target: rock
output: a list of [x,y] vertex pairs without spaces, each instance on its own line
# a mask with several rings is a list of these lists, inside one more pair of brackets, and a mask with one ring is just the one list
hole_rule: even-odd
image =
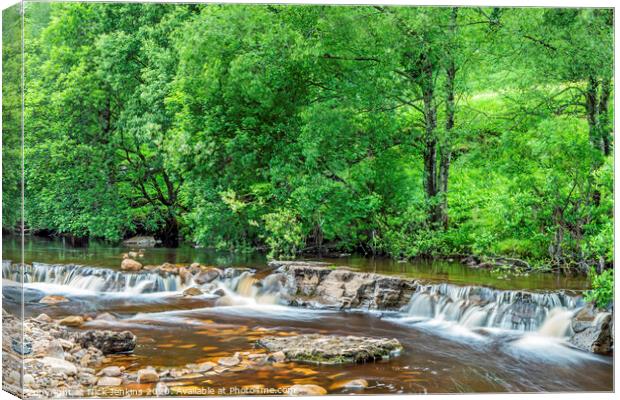
[[340,309],[357,308],[391,310],[397,310],[408,303],[417,287],[415,280],[400,277],[353,271],[349,268],[339,267],[335,269],[327,268],[321,264],[305,262],[270,262],[270,266],[280,266],[277,271],[284,279],[283,290],[285,298],[292,305],[308,305]]
[[170,394],[170,390],[168,386],[163,382],[158,382],[155,388],[155,392],[156,396],[166,396]]
[[363,389],[368,387],[369,386],[368,382],[364,379],[353,379],[355,380],[343,381],[337,382],[330,386],[330,389]]
[[203,294],[202,290],[198,288],[194,287],[189,287],[183,291],[183,295],[186,296],[198,296]]
[[54,321],[53,320],[51,317],[44,313],[42,313],[34,319],[40,322],[46,323],[50,323]]
[[117,332],[104,330],[90,330],[82,333],[78,336],[77,341],[83,347],[87,348],[92,346],[100,350],[105,354],[110,354],[130,352],[135,348],[136,342],[136,336],[132,333],[128,331]]
[[55,304],[67,302],[70,300],[65,297],[60,295],[48,295],[39,300],[39,303],[44,304]]
[[25,374],[23,377],[23,384],[26,386],[32,386],[35,382],[33,375],[29,374]]
[[[399,342],[395,339],[346,336],[334,336],[314,334],[283,337],[265,337],[258,340],[257,344],[271,351],[284,353],[286,360],[295,361],[311,362],[321,364],[354,363],[358,363],[390,358],[399,354],[402,348]],[[269,357],[274,359],[274,353]]]
[[117,377],[115,377],[103,376],[97,380],[97,386],[120,386],[122,383],[122,379]]
[[134,271],[138,271],[142,269],[142,265],[140,262],[127,258],[122,261],[121,265],[121,269],[125,270]]
[[162,272],[177,274],[178,272],[179,267],[173,264],[169,263],[164,263],[158,267],[158,270]]
[[307,384],[301,385],[297,384],[289,387],[288,391],[288,395],[299,396],[313,396],[324,395],[328,393],[323,387],[313,384]]
[[131,251],[127,253],[128,257],[131,258],[136,258],[138,257],[138,253],[134,251]]
[[216,364],[212,362],[205,362],[203,363],[197,364],[192,370],[196,372],[207,372],[214,368],[217,364]]
[[286,356],[284,352],[282,351],[278,351],[273,353],[268,356],[268,359],[275,362],[283,362],[286,360]]
[[218,360],[218,364],[225,367],[232,367],[238,365],[240,362],[239,358],[235,357],[223,357]]
[[77,327],[83,324],[85,319],[81,316],[68,316],[57,322],[61,325],[73,327]]
[[206,284],[211,282],[218,278],[222,275],[222,271],[217,268],[210,267],[200,272],[193,277],[194,282],[200,285]]
[[48,357],[56,358],[61,359],[65,359],[65,352],[63,347],[59,340],[58,339],[56,340],[50,341],[44,354]]
[[100,314],[95,318],[95,320],[112,321],[117,321],[118,319],[118,318],[111,314],[107,312]]
[[613,318],[612,314],[607,312],[600,312],[595,310],[593,306],[589,305],[576,312],[571,321],[571,326],[573,333],[569,339],[570,344],[582,350],[600,354],[611,354],[613,350],[613,341],[611,325]]
[[105,368],[104,368],[97,374],[98,376],[117,377],[122,375],[122,371],[120,367],[116,366],[110,366]]
[[147,247],[153,247],[159,242],[152,236],[135,236],[133,237],[125,240],[123,243],[128,246]]
[[49,357],[45,357],[37,360],[45,366],[57,373],[62,373],[68,376],[74,376],[77,372],[77,367],[73,363],[57,358]]
[[155,369],[149,367],[149,368],[142,369],[137,372],[137,379],[138,383],[151,383],[159,381],[159,376]]
[[187,284],[191,282],[192,276],[192,275],[187,268],[183,267],[181,267],[178,269],[178,273],[183,283]]

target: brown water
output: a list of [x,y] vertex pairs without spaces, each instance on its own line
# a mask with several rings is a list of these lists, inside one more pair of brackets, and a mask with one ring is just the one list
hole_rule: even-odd
[[[413,319],[401,313],[313,310],[258,303],[251,296],[229,307],[216,306],[209,298],[185,298],[176,292],[154,293],[117,293],[95,292],[56,285],[32,285],[41,291],[66,294],[73,301],[53,306],[30,304],[25,309],[30,316],[45,312],[55,317],[74,314],[95,314],[106,311],[113,313],[122,319],[114,322],[92,321],[82,327],[121,330],[129,329],[138,336],[138,344],[133,354],[112,356],[109,364],[126,366],[131,371],[150,365],[161,368],[181,367],[185,364],[216,360],[221,357],[255,349],[255,341],[264,335],[291,335],[303,333],[316,333],[397,338],[405,348],[400,356],[388,361],[344,366],[323,366],[289,362],[167,382],[178,394],[196,395],[205,394],[249,394],[251,390],[274,391],[295,384],[313,383],[322,386],[331,394],[350,392],[337,387],[338,382],[359,378],[368,380],[369,387],[359,392],[364,394],[407,393],[536,392],[547,391],[612,391],[613,373],[612,358],[592,355],[569,348],[563,339],[543,336],[539,333],[492,329],[473,329],[436,320]],[[586,280],[545,274],[501,279],[488,271],[473,270],[455,263],[436,263],[416,264],[356,258],[330,260],[363,269],[455,283],[491,286],[503,289],[558,290],[587,288]],[[128,249],[104,246],[74,249],[57,242],[31,241],[26,248],[26,262],[73,263],[115,268],[120,264],[120,253]],[[164,262],[188,263],[196,261],[223,266],[249,266],[265,270],[265,258],[259,255],[236,256],[214,253],[188,247],[179,249],[147,249],[143,262],[154,264]],[[10,241],[4,240],[3,259],[14,257],[19,247]],[[125,389],[147,390],[151,385],[131,385]],[[5,307],[16,306],[5,299]]]

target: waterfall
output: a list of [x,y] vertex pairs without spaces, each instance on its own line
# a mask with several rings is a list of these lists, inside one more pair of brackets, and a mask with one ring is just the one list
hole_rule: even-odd
[[581,299],[561,292],[547,292],[541,293],[522,291],[500,290],[475,286],[458,286],[451,284],[419,284],[408,305],[401,310],[410,317],[439,320],[454,322],[470,329],[486,327],[507,329],[521,331],[539,331],[544,334],[554,336],[563,336],[568,332],[571,315],[580,304]]
[[36,263],[29,265],[13,264],[9,262],[3,261],[2,270],[2,278],[20,282],[22,272],[25,284],[32,283],[44,283],[68,286],[73,288],[99,292],[121,292],[138,294],[143,293],[166,292],[178,291],[184,287],[179,276],[170,274],[164,275],[158,273],[145,271],[135,272],[118,271],[110,269],[76,265],[55,265]]

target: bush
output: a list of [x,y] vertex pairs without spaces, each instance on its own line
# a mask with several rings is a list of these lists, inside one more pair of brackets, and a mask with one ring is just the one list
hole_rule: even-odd
[[595,268],[593,267],[590,272],[590,277],[592,284],[592,290],[587,291],[585,295],[586,301],[593,302],[598,308],[605,308],[613,301],[613,290],[614,286],[613,269],[604,270],[601,274],[597,274]]

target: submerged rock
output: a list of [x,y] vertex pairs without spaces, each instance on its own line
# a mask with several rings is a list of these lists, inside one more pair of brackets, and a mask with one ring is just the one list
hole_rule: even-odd
[[159,381],[159,375],[156,370],[151,367],[143,369],[142,369],[137,372],[137,379],[138,383],[151,383]]
[[289,387],[288,392],[289,395],[298,396],[311,396],[324,395],[328,393],[323,387],[313,384],[297,384]]
[[235,357],[223,357],[218,360],[218,364],[219,364],[225,367],[232,367],[238,365],[240,362],[239,358]]
[[183,291],[183,295],[186,296],[198,296],[203,294],[202,290],[196,287],[189,287]]
[[284,353],[286,360],[310,362],[322,364],[357,363],[389,358],[398,355],[402,349],[401,344],[395,339],[348,336],[337,336],[312,334],[286,337],[266,337],[258,340],[257,344],[271,351]]
[[331,386],[330,385],[330,389],[363,389],[369,386],[368,381],[364,379],[353,379],[355,380],[344,381],[340,381],[335,383]]
[[136,344],[136,336],[129,331],[117,332],[105,330],[92,330],[81,333],[77,340],[85,349],[91,346],[97,348],[105,354],[123,353],[133,351]]
[[63,296],[59,295],[48,295],[39,300],[39,303],[44,304],[56,304],[60,303],[69,302],[69,301],[70,300]]
[[610,354],[613,350],[613,339],[611,326],[613,319],[612,314],[607,312],[598,312],[591,304],[583,308],[574,315],[571,321],[571,326],[573,333],[569,340],[572,345],[580,349],[591,352],[601,354]]

